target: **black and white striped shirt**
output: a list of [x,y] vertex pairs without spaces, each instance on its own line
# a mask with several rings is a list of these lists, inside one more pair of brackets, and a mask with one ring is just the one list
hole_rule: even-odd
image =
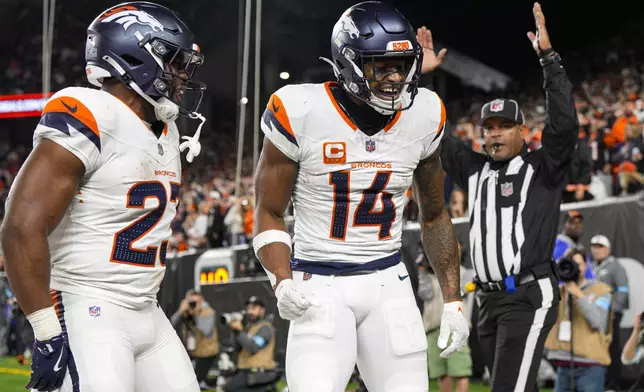
[[470,225],[469,243],[472,262],[479,280],[483,282],[496,282],[542,263],[551,261],[558,226],[560,206],[565,185],[565,173],[575,150],[579,127],[572,94],[572,86],[558,62],[544,67],[545,86],[547,102],[547,122],[542,134],[542,148],[530,152],[525,146],[519,155],[508,161],[501,162],[493,161],[483,154],[475,152],[454,136],[444,137],[441,146],[441,158],[444,170],[452,178],[453,182],[467,193]]

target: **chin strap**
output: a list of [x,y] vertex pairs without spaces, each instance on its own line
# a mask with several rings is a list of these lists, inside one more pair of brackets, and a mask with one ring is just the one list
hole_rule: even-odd
[[191,137],[187,136],[183,136],[181,139],[186,141],[180,144],[179,148],[182,153],[187,147],[189,150],[186,156],[187,161],[190,163],[194,160],[195,157],[199,155],[201,150],[201,146],[199,140],[202,127],[206,120],[201,114],[194,112],[189,114],[189,118],[201,120],[201,122],[198,126],[195,134]]

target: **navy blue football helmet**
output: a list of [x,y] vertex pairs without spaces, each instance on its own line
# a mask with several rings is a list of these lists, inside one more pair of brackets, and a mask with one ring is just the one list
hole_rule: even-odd
[[[148,2],[136,1],[117,5],[105,11],[92,22],[87,30],[86,53],[86,72],[89,82],[100,87],[104,78],[115,77],[132,89],[154,106],[157,119],[167,123],[175,120],[181,114],[196,118],[206,85],[193,79],[196,68],[203,64],[204,58],[194,40],[194,36],[186,25],[175,12],[163,6]],[[190,105],[184,104],[189,100]]]
[[[415,31],[403,15],[391,5],[378,1],[368,1],[354,5],[345,11],[334,27],[331,39],[332,61],[321,58],[332,65],[339,83],[349,94],[366,103],[382,114],[389,114],[410,108],[417,93],[421,70],[423,51],[416,37]],[[377,71],[367,73],[365,65],[371,63],[374,70],[378,62],[391,60],[393,59],[405,60],[401,64],[404,69],[396,69],[391,72],[402,72],[405,76],[404,82],[396,83],[386,82],[378,83],[376,79]],[[386,91],[373,91],[371,83],[376,86],[386,86]]]

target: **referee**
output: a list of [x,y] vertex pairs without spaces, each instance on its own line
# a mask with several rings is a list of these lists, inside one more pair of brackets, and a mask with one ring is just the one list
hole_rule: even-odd
[[530,152],[523,139],[524,117],[516,100],[499,99],[486,103],[481,110],[481,124],[485,132],[486,156],[475,152],[453,136],[443,138],[441,158],[445,171],[459,187],[468,194],[470,228],[469,237],[471,257],[476,274],[477,300],[479,307],[478,335],[491,378],[492,392],[537,390],[536,377],[546,338],[556,319],[559,294],[554,262],[552,258],[567,170],[575,150],[578,126],[571,85],[560,63],[560,56],[552,49],[540,4],[534,3],[533,12],[538,34],[528,33],[543,69],[548,119],[542,134],[542,148]]

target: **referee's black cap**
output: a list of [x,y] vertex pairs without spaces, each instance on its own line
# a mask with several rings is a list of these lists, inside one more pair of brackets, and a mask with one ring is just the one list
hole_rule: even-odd
[[525,123],[523,112],[520,109],[517,101],[510,99],[496,99],[483,105],[481,111],[481,118],[478,125],[482,125],[486,120],[490,118],[498,117],[510,120],[521,125]]

